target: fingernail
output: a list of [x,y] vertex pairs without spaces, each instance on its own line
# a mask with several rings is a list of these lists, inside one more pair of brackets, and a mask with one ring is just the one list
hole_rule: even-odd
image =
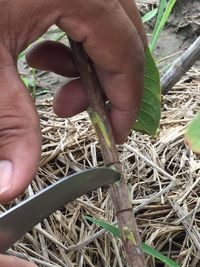
[[10,161],[6,160],[0,160],[0,195],[9,189],[9,187],[11,187],[12,170],[12,163]]

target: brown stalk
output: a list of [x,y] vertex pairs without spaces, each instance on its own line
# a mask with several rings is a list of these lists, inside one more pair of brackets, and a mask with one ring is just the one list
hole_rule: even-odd
[[165,73],[161,79],[161,84],[162,92],[165,96],[172,88],[182,77],[194,64],[196,61],[200,60],[200,37],[198,37],[194,42],[179,58],[175,60],[169,70]]
[[75,63],[79,71],[80,76],[88,94],[90,106],[88,110],[92,123],[95,128],[101,148],[104,161],[106,166],[109,166],[117,170],[121,173],[121,178],[120,182],[112,184],[110,187],[110,192],[118,222],[121,233],[121,237],[126,255],[127,262],[127,266],[132,267],[144,267],[145,263],[143,254],[141,250],[141,243],[136,222],[132,208],[131,202],[129,196],[129,191],[122,171],[122,167],[119,161],[119,156],[113,135],[110,121],[107,109],[103,100],[102,90],[99,82],[92,62],[85,52],[81,44],[75,42],[69,38]]

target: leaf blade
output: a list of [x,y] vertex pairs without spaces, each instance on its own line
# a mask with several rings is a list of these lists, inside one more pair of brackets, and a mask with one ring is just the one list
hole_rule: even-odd
[[161,98],[160,77],[158,69],[149,49],[146,52],[145,59],[144,82],[144,93],[139,113],[136,121],[133,126],[133,129],[139,132],[144,133],[155,136],[159,127],[160,118],[161,114],[161,107],[160,102]]
[[193,151],[199,154],[200,152],[200,112],[197,113],[197,114],[192,121],[191,121],[186,130],[185,136],[185,140],[186,142]]
[[144,243],[142,243],[142,248],[143,252],[149,255],[154,257],[171,267],[180,267],[177,263],[165,256],[161,254],[161,253],[149,246]]
[[120,238],[120,230],[116,227],[104,221],[95,219],[95,218],[88,216],[84,216],[84,218],[93,223],[95,223],[95,224],[100,226],[107,231],[111,233],[116,237]]
[[158,18],[156,22],[156,24],[154,28],[153,36],[150,45],[150,49],[152,52],[155,47],[157,41],[169,17],[174,6],[176,2],[176,0],[169,0],[168,2],[165,0],[164,0],[160,2],[160,4],[158,14]]
[[158,12],[158,8],[154,8],[156,9],[151,10],[145,14],[142,18],[142,22],[145,23],[149,21],[155,16],[156,16],[157,12]]
[[[164,263],[171,267],[180,267],[179,265],[174,262],[174,261],[163,255],[161,253],[149,246],[144,243],[142,243],[142,248],[143,252],[158,259]],[[120,232],[119,228],[116,227],[104,221],[96,219],[92,217],[88,216],[84,216],[84,218],[91,222],[96,224],[98,225],[115,236],[116,237],[120,238]]]

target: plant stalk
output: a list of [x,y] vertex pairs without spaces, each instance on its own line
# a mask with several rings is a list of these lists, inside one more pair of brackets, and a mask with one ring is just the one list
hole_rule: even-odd
[[83,83],[87,91],[89,99],[89,106],[88,112],[93,125],[95,128],[98,138],[100,144],[105,165],[115,169],[121,173],[121,178],[120,182],[115,183],[110,186],[110,192],[118,222],[118,225],[121,232],[121,237],[126,255],[127,262],[126,266],[133,267],[144,267],[145,265],[144,257],[141,248],[141,242],[130,199],[129,192],[124,175],[123,176],[122,167],[119,161],[119,156],[113,135],[110,120],[106,106],[103,100],[103,93],[99,82],[92,62],[85,52],[81,44],[75,42],[69,38],[75,63],[79,71]]
[[200,60],[200,37],[198,37],[192,45],[174,62],[169,70],[165,73],[161,79],[161,86],[163,95],[166,95],[172,88],[181,78],[194,64],[196,61]]

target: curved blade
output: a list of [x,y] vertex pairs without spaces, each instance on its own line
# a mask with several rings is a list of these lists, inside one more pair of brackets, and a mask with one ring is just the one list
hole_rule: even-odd
[[0,253],[3,253],[27,232],[33,228],[33,226],[40,222],[49,215],[58,209],[66,204],[87,193],[97,188],[116,181],[119,180],[120,176],[118,172],[108,168],[95,168],[82,172],[71,175],[64,178],[52,185],[7,211],[0,216]]

